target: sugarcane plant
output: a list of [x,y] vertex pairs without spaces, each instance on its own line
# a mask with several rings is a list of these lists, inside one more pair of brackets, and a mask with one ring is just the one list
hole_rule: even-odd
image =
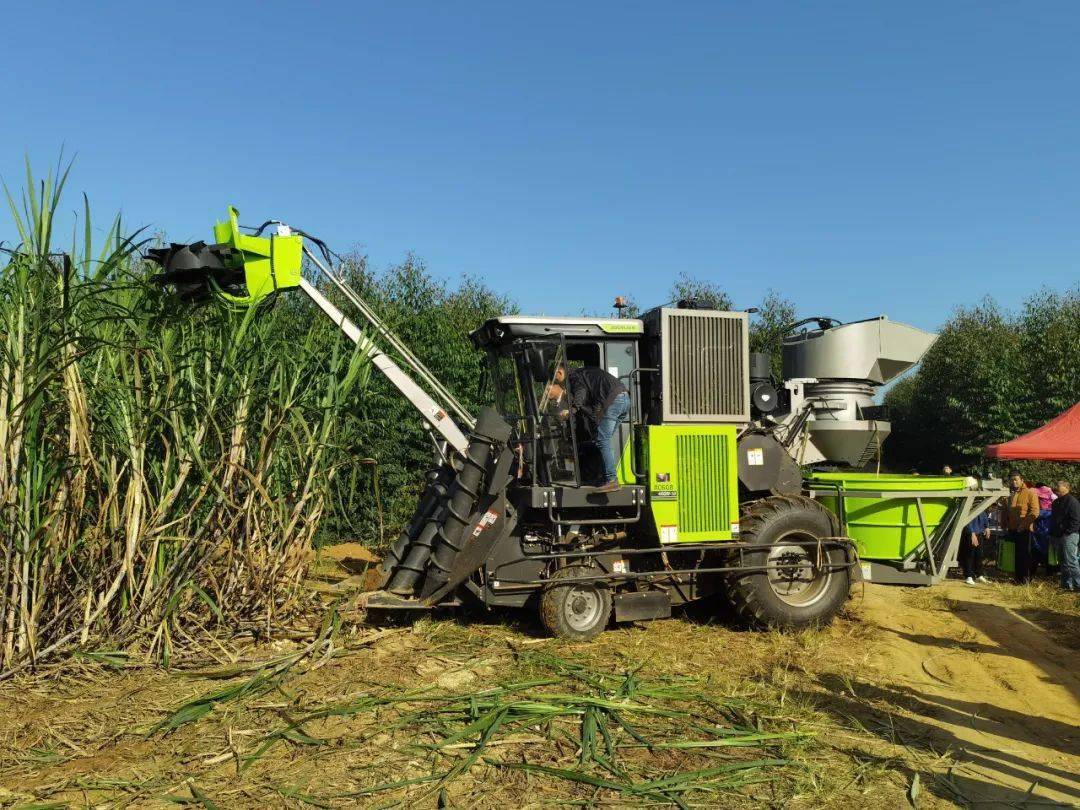
[[4,186],[19,242],[0,259],[0,523],[3,569],[0,573],[0,674],[5,675],[70,649],[124,648],[169,661],[178,647],[196,644],[217,626],[274,625],[298,606],[298,590],[316,529],[340,466],[355,458],[355,449],[336,442],[369,375],[366,363],[329,323],[295,316],[296,302],[267,310],[232,311],[211,306],[183,311],[154,282],[142,254],[150,241],[142,233],[126,234],[118,217],[96,248],[86,199],[71,241],[60,247],[54,224],[70,164],[61,164],[40,184],[28,169],[26,190],[18,196]]

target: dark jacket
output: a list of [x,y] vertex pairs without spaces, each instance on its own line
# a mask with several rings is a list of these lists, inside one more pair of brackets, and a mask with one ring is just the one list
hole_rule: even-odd
[[1051,534],[1058,537],[1064,537],[1076,533],[1080,533],[1080,500],[1071,492],[1054,500],[1051,509]]
[[628,392],[626,388],[617,378],[600,368],[586,366],[570,368],[567,376],[569,399],[573,407],[587,414],[594,422],[598,422],[603,413],[620,393]]
[[977,516],[967,525],[966,530],[967,534],[983,534],[991,525],[990,515],[988,511],[984,511]]

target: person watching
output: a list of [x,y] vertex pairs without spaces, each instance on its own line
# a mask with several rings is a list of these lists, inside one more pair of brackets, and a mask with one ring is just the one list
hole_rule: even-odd
[[1032,530],[1040,512],[1038,497],[1035,491],[1027,486],[1020,472],[1012,472],[1009,481],[1012,492],[1009,498],[1006,514],[1006,528],[1010,538],[1015,545],[1015,577],[1018,584],[1030,583],[1032,556]]
[[990,515],[988,511],[984,511],[970,522],[965,529],[960,546],[960,561],[966,585],[973,585],[989,582],[981,573],[985,542],[991,537],[990,522]]
[[1072,492],[1070,482],[1060,479],[1056,485],[1057,498],[1053,503],[1051,510],[1051,535],[1057,547],[1061,561],[1061,582],[1064,590],[1080,592],[1080,559],[1078,559],[1080,540],[1080,500]]
[[570,368],[560,365],[555,372],[549,395],[553,399],[560,399],[563,389],[567,392],[566,406],[559,414],[564,418],[569,418],[571,410],[583,413],[595,426],[595,444],[600,453],[603,465],[604,482],[595,489],[599,492],[613,492],[619,489],[616,458],[611,443],[620,422],[629,414],[630,402],[628,390],[617,378],[600,368],[588,366]]

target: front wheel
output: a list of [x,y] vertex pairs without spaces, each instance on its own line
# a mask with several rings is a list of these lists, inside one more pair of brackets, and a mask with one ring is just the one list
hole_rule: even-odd
[[835,536],[837,532],[834,516],[816,501],[805,497],[782,496],[764,499],[754,504],[741,521],[741,540],[752,544],[752,548],[744,552],[743,560],[749,571],[730,575],[728,591],[736,612],[742,620],[755,627],[799,628],[831,621],[843,606],[849,592],[850,578],[844,550],[838,547],[820,551],[820,566],[818,540]]
[[609,588],[600,581],[570,582],[566,581],[596,573],[594,569],[579,565],[571,565],[557,571],[540,596],[539,613],[544,627],[556,637],[576,641],[587,641],[593,639],[605,629],[609,621],[612,609],[612,596]]

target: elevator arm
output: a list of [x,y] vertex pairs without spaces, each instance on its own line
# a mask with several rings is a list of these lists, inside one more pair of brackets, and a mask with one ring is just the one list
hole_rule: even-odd
[[429,426],[440,434],[457,453],[464,457],[468,444],[466,436],[442,406],[401,369],[393,359],[383,351],[313,285],[302,277],[299,282],[299,287],[341,330],[388,380],[419,412]]

